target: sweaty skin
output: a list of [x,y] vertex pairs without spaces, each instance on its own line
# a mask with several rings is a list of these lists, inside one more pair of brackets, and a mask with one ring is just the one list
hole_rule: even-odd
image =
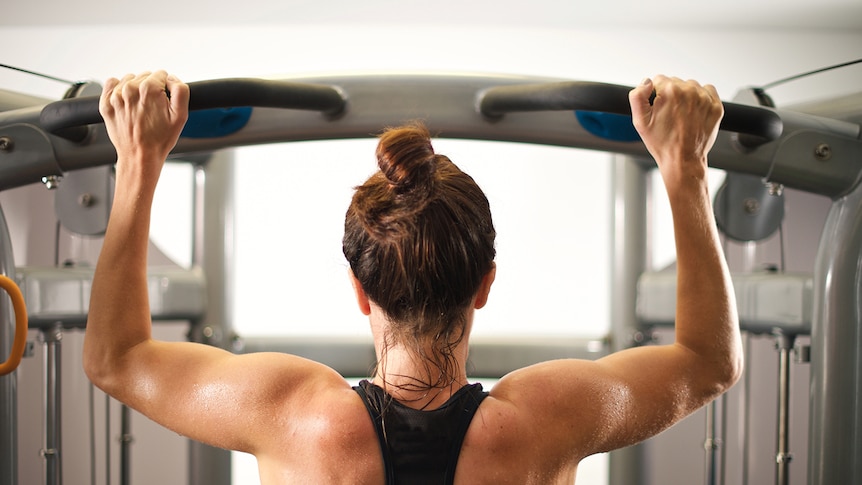
[[[108,79],[99,106],[117,153],[116,189],[111,217],[94,279],[84,349],[84,369],[95,384],[119,400],[178,433],[215,446],[255,454],[263,483],[383,484],[381,453],[372,424],[361,400],[340,375],[324,365],[291,355],[268,353],[237,355],[201,344],[160,342],[152,339],[146,280],[148,230],[153,195],[165,158],[174,147],[188,115],[188,86],[163,71]],[[678,289],[675,343],[624,350],[596,361],[558,360],[523,368],[501,378],[481,405],[465,436],[455,480],[459,484],[571,484],[580,460],[589,455],[636,443],[665,429],[733,386],[742,370],[741,344],[731,283],[720,245],[707,191],[706,164],[723,112],[715,88],[659,75],[635,88],[630,94],[634,124],[659,167],[671,204],[677,248]],[[356,288],[358,308],[368,316],[378,353],[387,322],[378,307]],[[425,370],[401,348],[387,350],[388,373],[420,373]],[[494,277],[492,269],[467,313],[468,333],[474,310],[485,305]],[[446,400],[458,388],[447,388],[417,404],[432,409]],[[456,353],[462,368],[458,383],[466,382],[467,337]],[[653,106],[648,101],[653,89],[657,93]]]

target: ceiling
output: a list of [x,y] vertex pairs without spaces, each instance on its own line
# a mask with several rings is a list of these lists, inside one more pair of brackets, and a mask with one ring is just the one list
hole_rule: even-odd
[[144,2],[125,0],[82,0],[75,2],[59,2],[55,0],[15,0],[15,4],[0,15],[0,26],[26,27],[31,26],[70,26],[120,24],[202,25],[213,24],[359,24],[406,24],[485,25],[542,28],[631,27],[815,29],[862,31],[862,0],[727,0],[706,2],[694,0],[602,0],[591,2],[568,0],[439,0],[435,2],[402,0],[246,0],[238,2],[191,0],[148,0]]

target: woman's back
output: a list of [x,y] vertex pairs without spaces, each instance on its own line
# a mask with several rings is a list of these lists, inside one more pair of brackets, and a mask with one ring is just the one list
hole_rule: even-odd
[[[269,431],[279,438],[272,448],[276,451],[257,454],[262,484],[304,483],[359,484],[385,485],[385,471],[380,442],[369,413],[358,394],[346,382],[316,393],[300,417],[296,408],[287,412],[291,418],[276,419],[277,425]],[[548,440],[549,431],[537,428],[534,414],[518,408],[515,403],[496,397],[492,388],[491,394],[481,402],[467,430],[458,457],[454,484],[537,484],[572,483],[577,463],[576,457],[572,453],[561,454],[558,447]]]
[[[93,282],[84,349],[84,368],[92,381],[109,394],[173,431],[210,445],[250,453],[258,457],[263,483],[387,483],[382,451],[390,443],[385,426],[378,432],[360,395],[329,367],[299,357],[272,353],[234,355],[222,349],[186,342],[160,342],[151,338],[146,259],[151,206],[161,169],[188,117],[188,86],[162,71],[106,81],[99,108],[117,152],[116,187],[111,216]],[[477,408],[458,451],[455,484],[507,483],[527,484],[570,483],[581,458],[636,443],[665,429],[728,389],[741,375],[742,353],[733,292],[711,209],[706,177],[707,159],[723,110],[714,87],[660,76],[637,87],[630,95],[634,123],[659,167],[670,199],[676,237],[678,288],[674,344],[626,349],[595,361],[559,360],[537,364],[505,375]],[[496,274],[493,226],[488,202],[478,185],[447,158],[433,152],[426,128],[413,126],[383,133],[378,150],[379,171],[357,190],[346,217],[343,246],[359,311],[368,316],[377,358],[373,381],[408,408],[435,410],[468,383],[466,370],[474,311],[485,306]],[[515,304],[542,305],[541,300]]]

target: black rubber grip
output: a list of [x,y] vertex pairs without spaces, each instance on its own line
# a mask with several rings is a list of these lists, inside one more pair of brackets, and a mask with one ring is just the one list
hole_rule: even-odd
[[[281,81],[243,78],[232,78],[194,82],[189,83],[189,107],[191,111],[208,109],[252,106],[257,107],[279,108],[317,111],[333,116],[343,110],[346,102],[340,91],[331,86]],[[46,131],[74,141],[81,139],[80,130],[86,131],[86,125],[103,122],[99,109],[99,96],[89,96],[62,100],[47,104],[40,113],[40,124]]]
[[[479,102],[479,108],[482,114],[489,117],[499,117],[508,113],[542,111],[560,111],[564,110],[601,112],[624,115],[631,115],[628,93],[634,88],[626,86],[602,83],[573,81],[569,82],[504,86],[489,89],[483,93]],[[783,124],[778,114],[767,108],[723,102],[725,113],[720,125],[721,130],[756,136],[768,141],[779,138],[783,130]]]

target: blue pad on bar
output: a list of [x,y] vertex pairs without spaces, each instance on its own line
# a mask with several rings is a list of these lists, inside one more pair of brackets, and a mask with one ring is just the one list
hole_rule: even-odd
[[640,137],[633,125],[631,116],[600,112],[584,111],[575,111],[576,118],[585,130],[595,136],[613,141],[628,142],[639,141]]
[[238,107],[234,108],[221,108],[202,110],[189,112],[189,116],[185,126],[181,134],[182,137],[195,138],[215,138],[230,135],[242,129],[247,123],[250,118],[252,111],[252,107]]

